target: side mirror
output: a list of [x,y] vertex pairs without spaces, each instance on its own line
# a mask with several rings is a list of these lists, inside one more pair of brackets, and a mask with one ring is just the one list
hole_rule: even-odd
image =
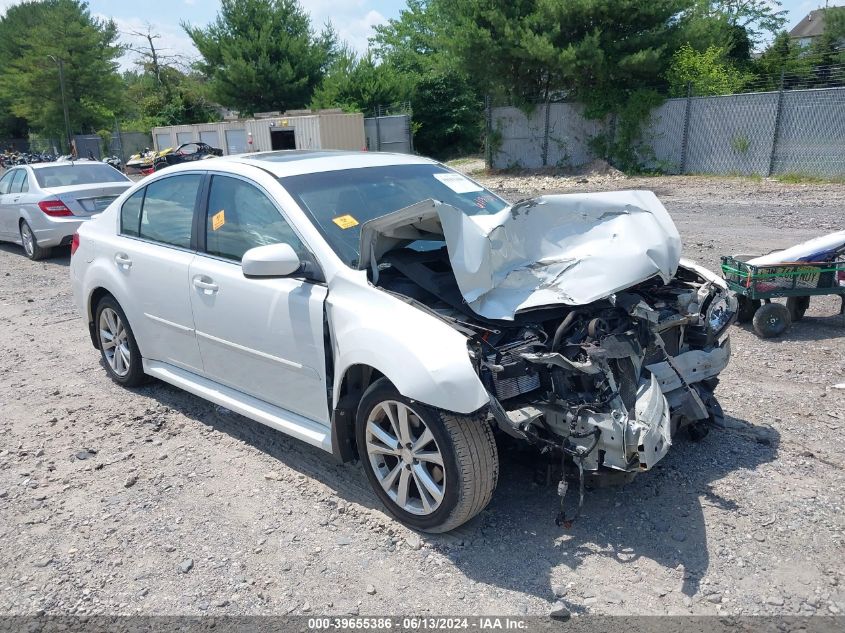
[[301,267],[301,261],[290,245],[282,243],[256,247],[247,251],[242,258],[242,273],[248,277],[285,277],[297,272]]

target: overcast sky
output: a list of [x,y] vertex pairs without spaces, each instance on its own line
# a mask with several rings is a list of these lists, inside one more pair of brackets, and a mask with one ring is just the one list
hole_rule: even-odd
[[[89,6],[96,16],[114,18],[124,41],[131,44],[137,39],[130,35],[131,31],[145,30],[147,22],[161,37],[157,44],[167,53],[180,55],[188,59],[196,58],[197,53],[189,39],[179,25],[182,20],[197,25],[205,25],[215,18],[220,2],[216,0],[89,0]],[[372,27],[398,15],[405,4],[405,0],[301,0],[301,4],[311,15],[313,24],[317,29],[330,20],[339,36],[359,52],[366,51],[368,38],[373,34]],[[793,26],[809,11],[825,4],[823,0],[783,0],[783,7],[789,11],[789,29]],[[9,5],[17,4],[20,0],[0,0],[0,12],[4,12]],[[122,63],[125,68],[131,66],[132,56],[130,52]],[[832,0],[829,5],[845,5],[845,0]]]

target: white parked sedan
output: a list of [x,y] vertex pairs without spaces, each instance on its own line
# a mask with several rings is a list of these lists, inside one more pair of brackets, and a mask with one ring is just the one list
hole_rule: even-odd
[[119,171],[104,163],[84,160],[71,162],[41,163],[17,166],[5,172],[0,180],[0,240],[21,244],[26,255],[34,261],[50,256],[51,247],[69,245],[73,235],[80,224],[105,208],[132,185],[131,181]]
[[653,466],[668,450],[676,429],[687,427],[699,437],[719,411],[712,389],[729,358],[727,331],[737,304],[716,276],[680,258],[680,238],[665,209],[650,192],[545,196],[511,206],[473,181],[431,160],[405,155],[318,151],[260,153],[172,167],[137,184],[79,230],[72,243],[71,273],[76,300],[110,376],[121,385],[136,386],[151,375],[330,452],[345,461],[360,458],[373,488],[391,513],[409,525],[426,531],[445,531],[464,523],[488,504],[497,481],[498,459],[494,431],[533,445],[582,480],[617,473],[624,478]]

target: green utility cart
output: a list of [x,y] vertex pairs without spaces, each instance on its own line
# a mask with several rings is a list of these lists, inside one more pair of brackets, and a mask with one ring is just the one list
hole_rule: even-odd
[[[793,322],[802,319],[812,296],[827,295],[838,295],[842,298],[840,311],[845,322],[845,261],[821,262],[799,262],[757,266],[746,263],[755,256],[739,256],[723,256],[721,266],[723,275],[731,290],[737,294],[739,303],[738,323],[753,322],[753,328],[758,335],[764,338],[776,337],[783,333]],[[775,298],[787,298],[786,305],[771,301]]]

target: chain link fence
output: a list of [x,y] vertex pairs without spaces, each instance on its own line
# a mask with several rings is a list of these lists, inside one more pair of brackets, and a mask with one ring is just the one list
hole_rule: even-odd
[[[793,174],[829,178],[845,178],[845,87],[785,90],[718,96],[692,96],[669,99],[653,111],[642,132],[636,148],[643,169],[673,174],[772,175]],[[614,135],[613,120],[600,121],[584,119],[582,105],[575,103],[549,103],[526,109],[510,106],[490,107],[487,114],[488,128],[488,165],[496,169],[553,167],[575,168],[597,158],[592,140],[601,134]]]

